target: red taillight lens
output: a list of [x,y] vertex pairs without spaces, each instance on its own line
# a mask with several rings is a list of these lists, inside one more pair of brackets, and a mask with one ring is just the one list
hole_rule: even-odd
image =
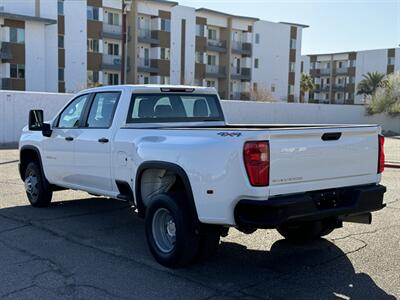
[[244,161],[248,177],[250,182],[252,186],[269,186],[269,143],[265,141],[255,141],[253,142],[246,142],[244,146]]
[[385,159],[384,148],[384,137],[383,135],[379,135],[378,137],[379,141],[379,145],[378,168],[378,174],[382,173],[384,170]]

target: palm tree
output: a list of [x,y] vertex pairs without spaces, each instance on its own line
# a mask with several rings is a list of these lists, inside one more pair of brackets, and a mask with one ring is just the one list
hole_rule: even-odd
[[300,97],[300,102],[304,102],[304,96],[306,92],[310,92],[314,90],[316,88],[312,78],[310,74],[304,73],[301,74],[300,87],[301,94]]
[[357,87],[357,95],[371,96],[374,94],[378,87],[382,87],[385,83],[385,74],[377,72],[367,72],[367,74],[364,74],[362,79],[359,83]]

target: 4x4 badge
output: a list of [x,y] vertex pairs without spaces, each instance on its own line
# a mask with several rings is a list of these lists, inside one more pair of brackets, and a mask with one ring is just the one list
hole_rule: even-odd
[[239,137],[243,134],[239,132],[220,132],[217,134],[223,137]]

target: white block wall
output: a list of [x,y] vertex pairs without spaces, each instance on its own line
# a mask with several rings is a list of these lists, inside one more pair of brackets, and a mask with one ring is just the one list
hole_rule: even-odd
[[[366,116],[365,111],[365,107],[361,106],[333,105],[313,104],[283,103],[268,103],[245,101],[229,101],[222,101],[223,109],[228,123],[235,124],[380,124],[384,130],[394,132],[400,135],[400,122],[399,118],[391,118],[385,115]],[[43,109],[45,113],[45,120],[51,119],[74,95],[68,94],[44,93],[26,92],[0,91],[0,144],[16,143],[19,139],[23,127],[27,125],[29,109]]]

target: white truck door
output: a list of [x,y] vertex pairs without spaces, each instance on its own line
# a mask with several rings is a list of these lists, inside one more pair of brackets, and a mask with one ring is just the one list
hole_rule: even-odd
[[85,187],[91,190],[96,190],[109,192],[112,191],[111,166],[111,143],[113,136],[112,122],[121,92],[115,91],[111,92],[100,92],[95,94],[91,103],[90,108],[87,113],[86,121],[75,141],[74,170],[73,175],[73,179],[77,185]]
[[68,106],[63,110],[57,120],[50,138],[44,140],[43,145],[44,154],[42,158],[44,161],[44,165],[46,176],[50,182],[61,185],[65,184],[70,185],[72,182],[71,174],[72,176],[74,162],[73,157],[75,139],[78,135],[80,130],[79,127],[85,106],[89,99],[90,95],[82,95],[72,100]]

